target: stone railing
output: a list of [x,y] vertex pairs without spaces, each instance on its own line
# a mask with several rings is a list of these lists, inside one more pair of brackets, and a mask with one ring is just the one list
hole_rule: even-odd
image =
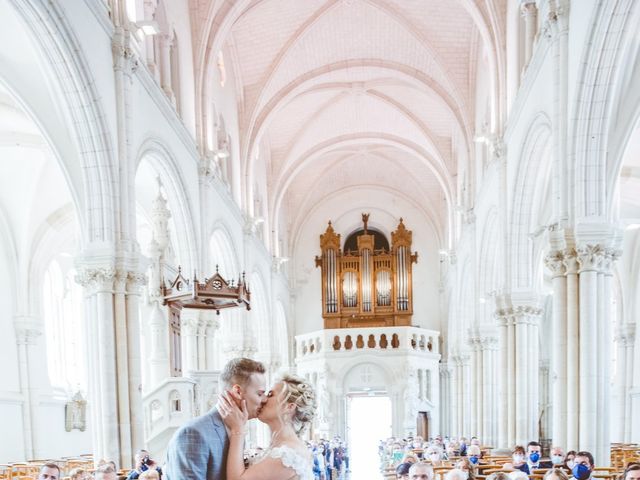
[[218,397],[219,371],[199,371],[195,372],[186,372],[184,377],[168,377],[154,388],[143,394],[144,426],[146,448],[157,458],[162,458],[166,447],[174,431],[191,418],[204,414],[211,409]]
[[145,438],[148,444],[153,443],[156,438],[169,436],[181,425],[187,420],[195,416],[197,412],[197,406],[195,400],[195,386],[197,382],[191,378],[179,377],[173,377],[166,379],[155,388],[143,395],[144,423]]
[[344,352],[367,351],[403,353],[413,352],[431,354],[439,354],[438,342],[439,332],[416,327],[373,327],[366,328],[327,329],[296,336],[296,355],[297,359],[311,358],[318,355],[340,354]]

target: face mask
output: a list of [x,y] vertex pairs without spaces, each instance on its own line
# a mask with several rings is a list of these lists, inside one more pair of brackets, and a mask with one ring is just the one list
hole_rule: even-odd
[[440,455],[436,453],[429,455],[429,457],[431,460],[432,461],[438,461],[440,459]]
[[519,454],[514,454],[513,457],[512,457],[515,463],[521,463],[523,460],[523,455]]
[[478,456],[477,456],[473,455],[475,456],[470,456],[469,459],[472,464],[477,464],[479,460]]
[[567,463],[568,468],[572,470],[575,464],[573,460],[568,460]]
[[534,452],[529,455],[529,458],[532,463],[536,463],[538,462],[540,458],[540,454],[538,452]]
[[461,471],[461,476],[464,480],[468,480],[468,478],[469,474],[468,471]]
[[581,464],[578,464],[573,466],[572,471],[573,476],[578,480],[584,480],[588,479],[591,473],[591,471],[589,467],[585,465]]
[[561,455],[552,455],[551,457],[551,461],[553,465],[561,465],[563,462],[564,457]]

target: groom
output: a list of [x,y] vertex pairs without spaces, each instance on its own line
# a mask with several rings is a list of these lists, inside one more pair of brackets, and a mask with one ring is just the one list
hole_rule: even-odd
[[[192,419],[175,432],[167,449],[166,480],[226,480],[226,459],[228,447],[228,440],[226,430],[218,411],[215,406],[205,415]],[[262,363],[246,358],[237,358],[227,362],[221,376],[221,391],[230,390],[234,392],[235,396],[245,400],[250,418],[256,418],[260,408],[267,400],[265,393],[265,369]]]

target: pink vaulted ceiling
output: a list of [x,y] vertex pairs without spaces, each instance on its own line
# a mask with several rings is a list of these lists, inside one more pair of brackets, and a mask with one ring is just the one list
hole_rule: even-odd
[[485,41],[487,51],[495,51],[491,44],[497,34],[486,19],[502,17],[506,1],[482,2],[472,0],[241,0],[221,4],[238,8],[228,32],[226,47],[233,52],[235,78],[243,92],[240,125],[245,178],[252,182],[253,163],[269,157],[268,174],[270,213],[277,218],[281,206],[296,205],[295,212],[287,218],[293,232],[304,214],[341,189],[372,186],[394,191],[423,208],[425,216],[442,234],[452,209],[459,157],[470,148],[474,110],[472,103],[477,45]]

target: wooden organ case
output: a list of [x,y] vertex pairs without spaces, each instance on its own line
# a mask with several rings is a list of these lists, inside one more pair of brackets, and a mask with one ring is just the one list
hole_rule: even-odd
[[[344,252],[341,248],[340,239],[341,235],[335,232],[330,221],[324,234],[320,235],[321,256],[315,258],[316,267],[321,267],[322,275],[322,296],[324,327],[328,329],[335,328],[346,328],[388,326],[410,326],[413,312],[412,297],[412,264],[417,262],[418,253],[411,253],[412,232],[406,229],[401,218],[397,228],[391,235],[391,248],[383,234],[368,229],[369,214],[362,214],[364,228],[349,237],[345,243]],[[347,249],[347,244],[352,244],[354,235],[356,250]],[[377,242],[381,236],[382,242]]]

